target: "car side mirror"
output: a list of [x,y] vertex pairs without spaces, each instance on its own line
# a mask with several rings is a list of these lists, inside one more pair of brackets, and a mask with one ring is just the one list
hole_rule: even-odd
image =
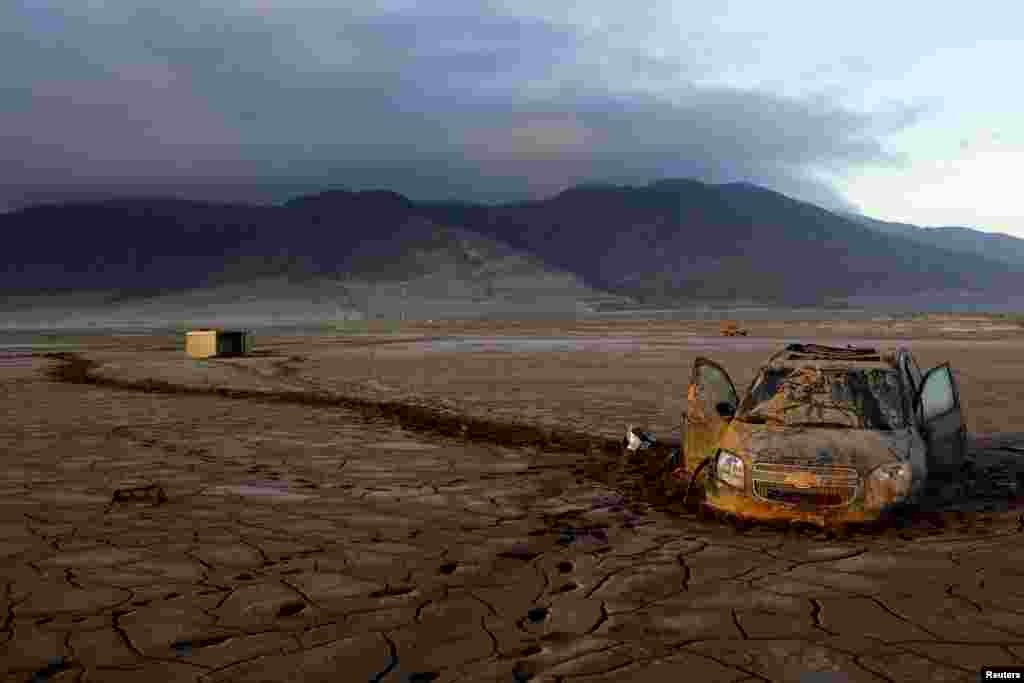
[[736,411],[736,407],[727,402],[722,402],[715,404],[716,411],[721,417],[730,419],[735,416]]

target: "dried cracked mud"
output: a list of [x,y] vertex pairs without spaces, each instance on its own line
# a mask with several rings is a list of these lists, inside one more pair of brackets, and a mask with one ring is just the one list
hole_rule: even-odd
[[[981,666],[1024,666],[1024,522],[1016,505],[1014,469],[1022,442],[1008,436],[975,441],[973,508],[952,503],[880,529],[788,530],[704,518],[652,488],[650,459],[625,462],[602,435],[463,415],[427,401],[416,406],[312,389],[289,367],[290,350],[264,359],[275,373],[211,363],[203,372],[224,374],[215,383],[144,379],[138,353],[86,363],[87,353],[46,358],[25,354],[0,366],[0,447],[5,459],[0,474],[1,672],[10,681],[506,681],[798,681],[808,672],[832,673],[844,681],[974,681]],[[1010,478],[1001,489],[990,481],[996,471]],[[160,377],[153,351],[145,372]],[[190,363],[163,351],[166,364]]]

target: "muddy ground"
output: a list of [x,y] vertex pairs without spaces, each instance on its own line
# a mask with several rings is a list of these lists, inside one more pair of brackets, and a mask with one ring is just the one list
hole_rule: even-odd
[[[69,353],[46,357],[11,352],[0,356],[0,448],[6,463],[0,473],[0,558],[4,622],[0,637],[0,668],[11,681],[662,681],[798,681],[805,672],[831,672],[850,681],[975,680],[980,666],[1024,664],[1024,538],[1016,474],[1024,449],[1024,333],[978,322],[945,320],[911,325],[756,323],[749,337],[722,340],[716,323],[471,324],[422,326],[384,337],[259,338],[252,357],[203,361],[187,360],[170,337],[96,338]],[[629,421],[672,441],[693,357],[706,354],[725,363],[742,392],[759,362],[785,341],[851,342],[906,339],[925,367],[948,359],[956,369],[972,432],[972,472],[924,509],[876,528],[826,530],[773,528],[711,519],[680,505],[650,475],[652,458],[624,460],[615,445]]]

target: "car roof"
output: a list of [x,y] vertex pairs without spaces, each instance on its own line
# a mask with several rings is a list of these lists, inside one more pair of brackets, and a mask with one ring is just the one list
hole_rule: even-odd
[[799,367],[836,368],[890,369],[896,368],[896,350],[847,346],[843,347],[814,344],[790,344],[772,356],[768,363],[769,366],[792,368]]

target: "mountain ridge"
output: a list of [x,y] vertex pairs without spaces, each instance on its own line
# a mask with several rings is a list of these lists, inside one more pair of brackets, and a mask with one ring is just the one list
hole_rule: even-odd
[[[9,241],[0,272],[0,291],[25,293],[51,289],[116,291],[121,298],[139,298],[279,276],[300,282],[362,280],[370,283],[449,277],[485,297],[495,295],[494,271],[517,270],[520,276],[570,283],[569,289],[643,303],[672,304],[695,301],[751,300],[768,304],[811,305],[881,294],[905,295],[933,291],[1024,292],[1024,275],[1014,262],[977,251],[975,235],[943,245],[930,243],[918,227],[838,213],[747,182],[711,185],[691,178],[667,178],[639,186],[591,183],[574,186],[547,198],[492,205],[452,200],[415,201],[391,190],[330,190],[296,197],[277,205],[153,198],[48,203],[0,214],[0,227]],[[1024,240],[1003,236],[1019,248],[1024,265]]]
[[960,226],[922,226],[894,221],[884,221],[857,214],[848,213],[847,216],[875,230],[888,234],[898,234],[923,243],[960,252],[977,254],[996,260],[1024,267],[1024,240],[1005,233],[984,231],[979,229]]

